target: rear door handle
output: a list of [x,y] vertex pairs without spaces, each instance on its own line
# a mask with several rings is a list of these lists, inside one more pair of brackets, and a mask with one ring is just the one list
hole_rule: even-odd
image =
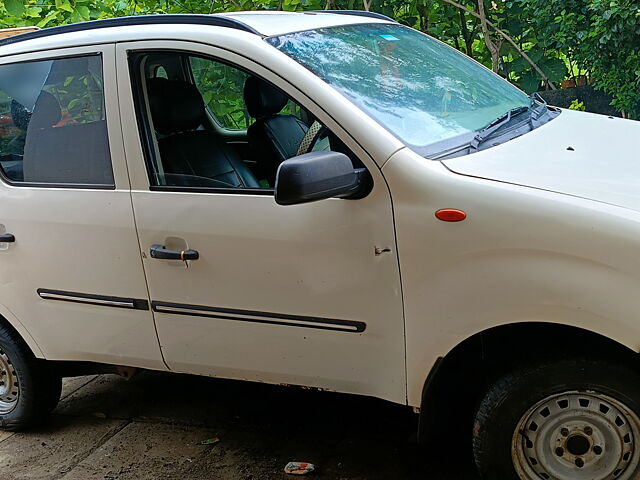
[[11,243],[15,242],[15,236],[12,234],[6,233],[4,234],[0,234],[0,243]]
[[191,249],[179,251],[177,250],[169,250],[163,245],[154,244],[150,248],[150,255],[152,258],[159,259],[182,260],[182,261],[191,260],[197,260],[199,257],[199,252],[195,250]]

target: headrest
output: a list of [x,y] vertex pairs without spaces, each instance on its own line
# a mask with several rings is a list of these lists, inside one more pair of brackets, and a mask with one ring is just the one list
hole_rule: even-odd
[[166,135],[195,129],[202,124],[205,116],[205,104],[199,91],[194,85],[180,81],[172,81],[162,78],[148,79],[147,85],[151,114],[155,130],[161,134]]
[[246,79],[244,86],[244,98],[247,109],[250,116],[257,119],[263,117],[277,114],[283,109],[289,99],[285,94],[275,87],[264,81],[256,77],[251,76]]
[[89,57],[70,57],[72,58],[59,59],[53,62],[52,63],[51,68],[47,77],[45,85],[57,85],[62,83],[70,77],[77,77],[87,75],[89,71]]
[[14,125],[18,128],[22,130],[26,131],[28,127],[31,114],[23,105],[15,100],[12,100],[10,108],[12,120]]
[[51,94],[43,90],[40,94],[35,104],[35,106],[29,122],[29,128],[37,128],[39,129],[50,128],[57,124],[62,119],[62,113],[60,105],[57,99]]

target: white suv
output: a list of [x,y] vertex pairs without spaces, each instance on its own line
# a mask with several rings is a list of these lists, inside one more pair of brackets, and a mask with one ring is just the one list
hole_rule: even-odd
[[640,122],[549,108],[448,46],[379,15],[362,12],[247,13],[136,17],[57,27],[0,40],[0,425],[18,430],[42,419],[58,402],[62,376],[124,366],[310,387],[377,397],[421,409],[420,438],[429,445],[445,430],[473,450],[479,470],[485,479],[636,479],[640,473],[640,318]]

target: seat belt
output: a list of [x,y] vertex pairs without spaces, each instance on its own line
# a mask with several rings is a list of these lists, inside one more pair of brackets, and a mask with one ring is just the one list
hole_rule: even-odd
[[312,145],[314,139],[321,129],[322,125],[319,121],[314,121],[314,123],[310,126],[308,130],[305,134],[303,138],[297,151],[296,156],[308,153],[309,149]]

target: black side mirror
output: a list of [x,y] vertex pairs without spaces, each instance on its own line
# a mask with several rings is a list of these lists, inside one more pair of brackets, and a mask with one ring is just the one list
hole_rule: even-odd
[[371,189],[371,181],[370,176],[366,169],[354,169],[351,161],[345,154],[329,151],[317,151],[291,158],[281,163],[277,171],[275,187],[275,201],[281,205],[290,205],[306,203],[335,197],[353,199],[362,198],[368,194]]

